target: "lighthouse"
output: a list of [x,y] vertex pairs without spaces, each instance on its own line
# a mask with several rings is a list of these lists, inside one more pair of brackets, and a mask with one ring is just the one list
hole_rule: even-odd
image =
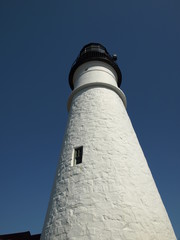
[[120,87],[122,78],[120,69],[116,62],[117,56],[113,55],[111,56],[103,45],[96,43],[91,43],[84,46],[72,67],[69,74],[69,82],[72,92],[68,100],[68,106],[69,116],[56,174],[47,211],[42,233],[41,240],[157,240],[174,240],[176,239],[173,229],[148,165],[126,110],[126,98]]

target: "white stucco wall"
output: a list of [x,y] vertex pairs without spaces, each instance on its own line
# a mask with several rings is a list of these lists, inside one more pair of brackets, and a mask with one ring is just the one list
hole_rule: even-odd
[[101,82],[105,83],[110,84],[117,87],[117,74],[115,70],[109,64],[98,61],[90,61],[92,62],[87,62],[81,65],[76,71],[73,78],[74,86],[75,89],[85,84],[90,83],[97,83]]
[[[95,85],[88,85],[75,93],[70,102],[70,109],[68,122],[54,184],[43,230],[41,240],[86,240],[90,239],[95,240],[174,240],[176,239],[170,222],[163,204],[144,156],[121,98],[119,94],[115,91],[102,84],[105,78],[105,83],[114,85],[113,74],[107,73],[108,77],[104,77],[105,71],[98,71],[98,78]],[[82,163],[72,167],[73,148],[79,146],[83,146],[83,156]],[[84,84],[92,83],[93,73],[93,69],[84,77]],[[81,80],[76,79],[76,88],[83,86],[83,75],[80,74]],[[102,83],[98,86],[97,82]],[[88,80],[88,74],[91,79]]]

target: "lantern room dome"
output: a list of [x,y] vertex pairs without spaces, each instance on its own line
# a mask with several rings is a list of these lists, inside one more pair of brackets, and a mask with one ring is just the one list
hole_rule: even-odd
[[117,60],[117,55],[115,54],[111,56],[103,45],[98,43],[90,43],[86,45],[85,45],[80,52],[80,53],[75,61],[72,66],[69,75],[69,83],[72,90],[74,89],[73,78],[75,72],[78,67],[84,63],[91,61],[100,61],[104,62],[108,64],[114,68],[117,74],[118,79],[117,80],[118,87],[120,87],[122,79],[122,77],[121,72],[119,67],[115,61]]

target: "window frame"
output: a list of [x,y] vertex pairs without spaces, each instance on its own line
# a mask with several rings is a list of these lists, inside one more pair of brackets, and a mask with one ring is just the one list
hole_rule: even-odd
[[83,155],[83,146],[77,146],[79,147],[75,147],[73,153],[73,166],[74,166],[78,165],[82,163]]

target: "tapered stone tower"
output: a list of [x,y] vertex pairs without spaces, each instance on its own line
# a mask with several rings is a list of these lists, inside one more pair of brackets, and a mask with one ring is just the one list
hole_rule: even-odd
[[69,80],[70,85],[73,90],[68,102],[69,118],[51,196],[42,233],[41,240],[100,240],[176,240],[175,234],[143,153],[129,118],[126,111],[126,99],[124,93],[120,90],[121,78],[121,73],[116,61],[116,56],[111,56],[101,44],[91,43],[84,46],[70,71]]

